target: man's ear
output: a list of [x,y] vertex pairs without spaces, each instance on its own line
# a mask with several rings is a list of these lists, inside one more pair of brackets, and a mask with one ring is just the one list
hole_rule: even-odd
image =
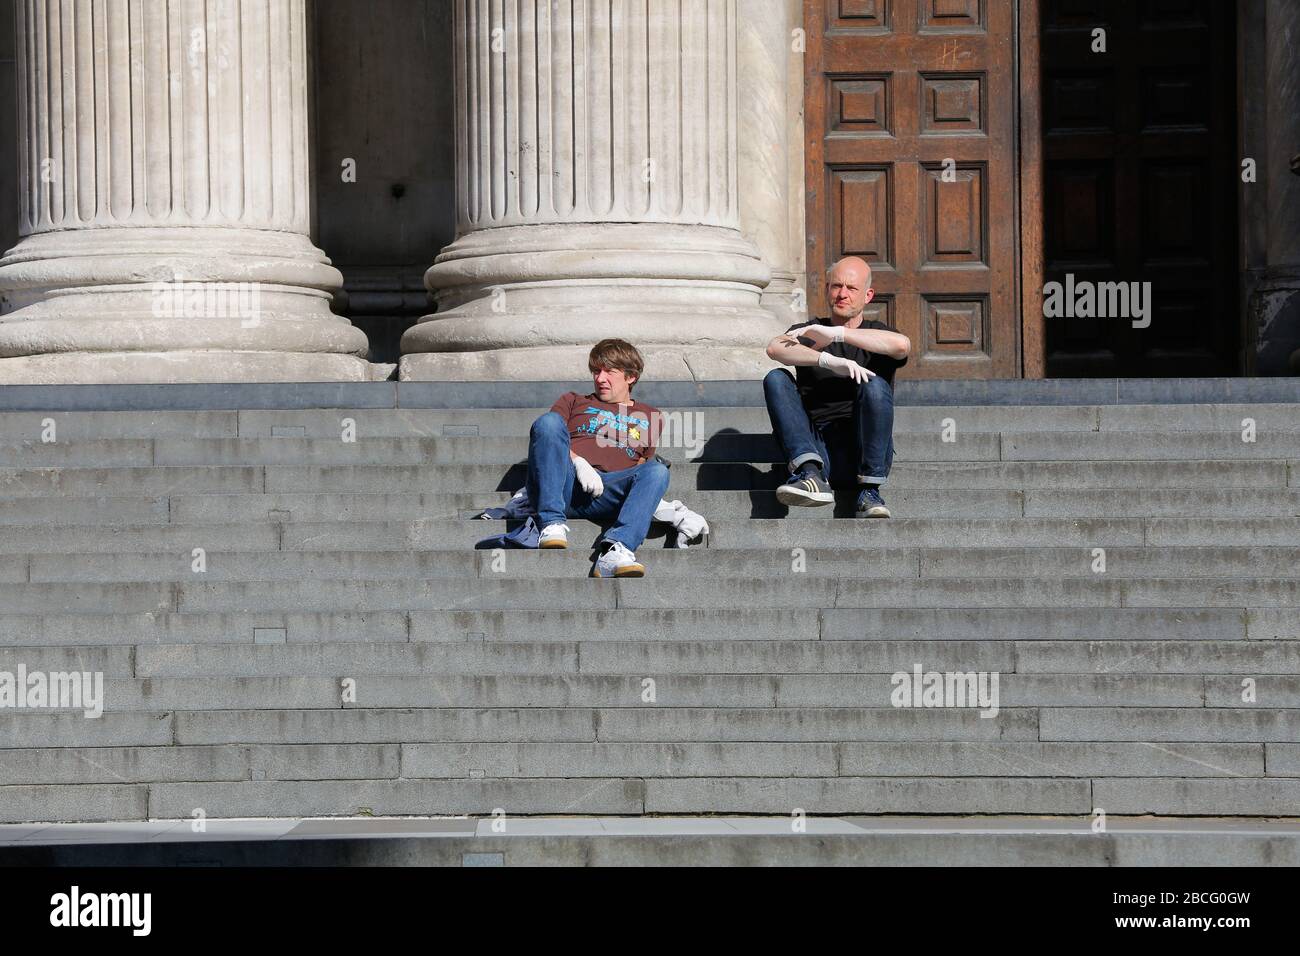
[[865,293],[864,298],[864,307],[872,301],[874,297],[875,293],[874,288],[868,288]]

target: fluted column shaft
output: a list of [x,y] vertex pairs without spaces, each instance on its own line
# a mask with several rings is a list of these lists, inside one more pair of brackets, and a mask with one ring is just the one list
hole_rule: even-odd
[[[740,225],[743,234],[754,241],[772,272],[772,280],[763,292],[763,305],[776,313],[787,325],[807,318],[804,297],[795,290],[802,283],[801,246],[792,222],[792,172],[802,182],[803,168],[792,154],[802,142],[802,74],[798,55],[794,51],[794,26],[801,21],[801,2],[793,4],[786,0],[738,0],[738,65],[743,81],[739,93],[740,130],[738,160]],[[802,219],[802,202],[793,204]],[[791,110],[792,88],[795,105]]]
[[329,309],[342,277],[311,243],[305,0],[17,0],[20,163],[20,243],[0,261],[0,380],[86,381],[257,380],[365,377],[366,337]]
[[1262,375],[1300,375],[1300,176],[1290,170],[1290,161],[1300,153],[1300,72],[1296,67],[1296,39],[1300,34],[1300,7],[1289,0],[1263,0],[1264,77],[1254,95],[1264,97],[1262,123],[1251,132],[1247,147],[1260,157],[1260,182],[1245,188],[1262,189],[1265,198],[1259,208],[1263,216],[1262,247],[1258,250],[1249,317],[1259,331],[1255,370]]
[[569,374],[584,374],[586,349],[599,338],[618,335],[643,347],[657,376],[690,377],[706,361],[683,348],[709,349],[724,366],[748,350],[761,351],[777,322],[759,303],[771,271],[739,228],[737,39],[736,0],[511,0],[455,0],[457,199],[458,240],[440,254],[425,277],[440,309],[405,334],[402,377],[554,377],[577,360]]

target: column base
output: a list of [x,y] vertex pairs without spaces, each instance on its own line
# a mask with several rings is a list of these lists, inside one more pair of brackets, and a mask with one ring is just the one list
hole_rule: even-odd
[[[399,367],[399,381],[556,381],[585,380],[591,376],[586,365],[591,346],[559,346],[467,352],[415,353],[402,356]],[[765,342],[757,348],[639,346],[646,363],[643,381],[715,381],[760,380],[775,364],[764,353]]]
[[[401,342],[404,358],[417,353],[445,353],[591,346],[602,338],[621,337],[640,348],[686,346],[713,349],[763,349],[768,341],[788,327],[761,305],[761,293],[772,277],[754,247],[734,229],[711,226],[656,223],[567,223],[487,228],[466,234],[441,253],[426,274],[426,285],[437,292],[438,311],[407,330]],[[578,366],[585,376],[585,358]]]
[[212,351],[123,352],[73,352],[0,358],[0,385],[35,384],[151,384],[316,382],[358,382],[384,380],[389,376],[392,366],[376,366],[356,356],[316,353]]
[[[341,275],[303,234],[230,227],[121,227],[88,228],[30,235],[0,259],[0,363],[0,383],[9,375],[45,375],[47,370],[66,368],[70,374],[102,376],[78,381],[183,382],[187,370],[200,377],[189,381],[276,381],[272,368],[280,360],[287,380],[363,380],[369,345],[363,332],[331,311],[331,298],[341,287]],[[162,363],[158,371],[148,369],[149,362]]]
[[1300,376],[1300,270],[1279,269],[1266,274],[1252,292],[1250,304],[1250,320],[1257,330],[1256,374],[1263,376]]

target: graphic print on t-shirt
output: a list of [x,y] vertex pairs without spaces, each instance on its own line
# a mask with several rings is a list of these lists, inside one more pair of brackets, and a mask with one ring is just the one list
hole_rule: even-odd
[[654,457],[660,412],[653,407],[641,402],[618,404],[601,401],[594,394],[583,395],[568,391],[556,401],[551,409],[565,420],[571,440],[571,451],[586,460],[598,470],[608,472],[623,470]]
[[601,447],[618,448],[626,454],[630,464],[637,460],[648,443],[647,438],[650,426],[647,418],[638,414],[623,414],[589,405],[580,413],[590,416],[586,422],[577,425],[577,430],[593,436]]

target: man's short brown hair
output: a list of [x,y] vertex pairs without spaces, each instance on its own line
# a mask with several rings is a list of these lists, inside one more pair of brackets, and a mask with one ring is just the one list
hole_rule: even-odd
[[626,340],[611,338],[599,341],[592,349],[589,356],[589,370],[593,373],[603,369],[618,370],[629,376],[635,376],[639,381],[644,369],[644,361],[640,352]]

